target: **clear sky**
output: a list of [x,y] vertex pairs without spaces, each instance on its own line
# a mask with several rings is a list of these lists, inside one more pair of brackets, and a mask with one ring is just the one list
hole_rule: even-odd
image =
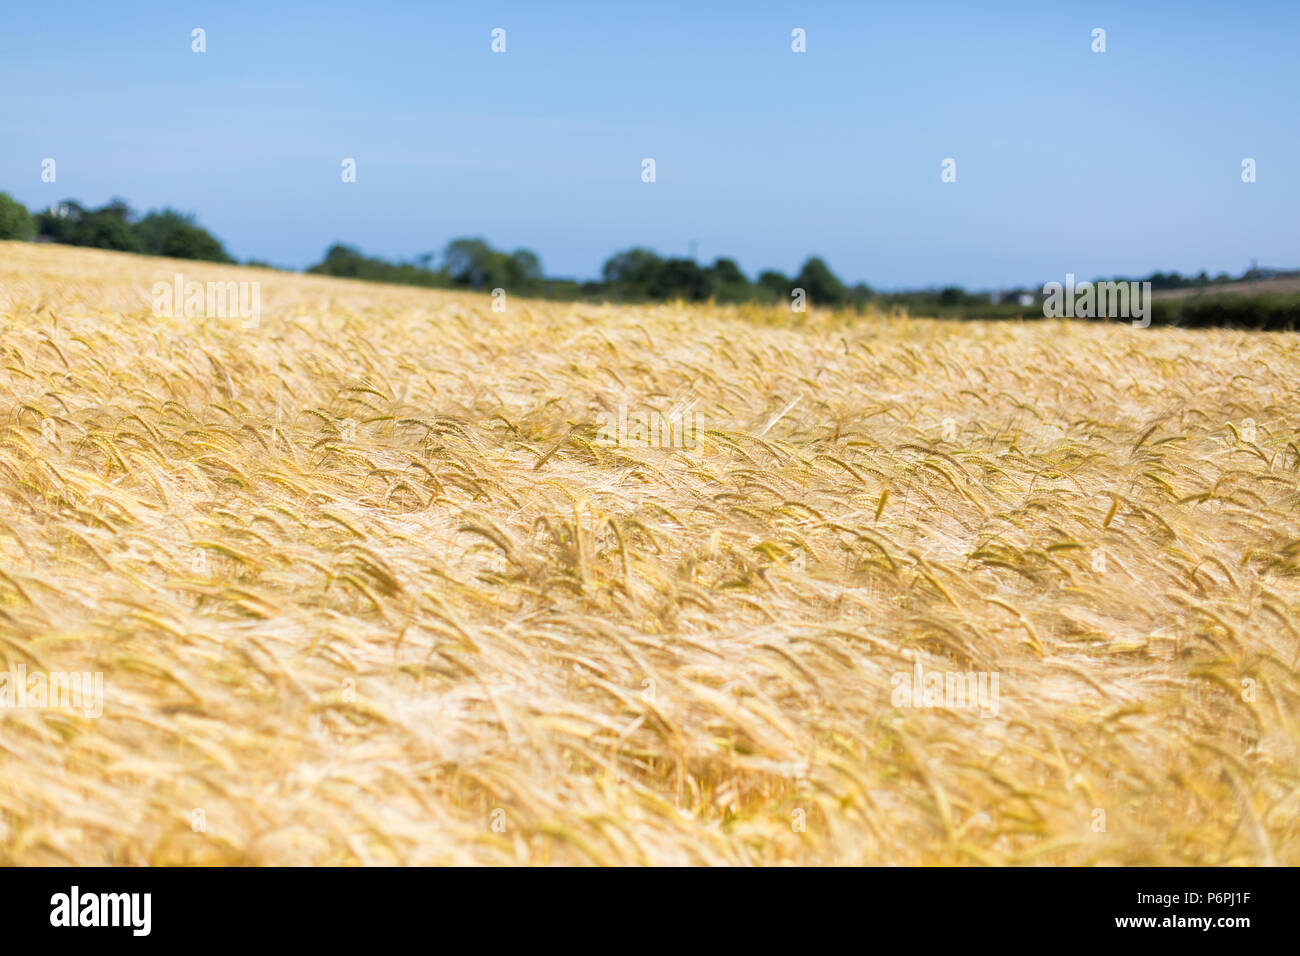
[[[1087,2],[631,3],[249,2],[7,1],[0,22],[0,187],[34,209],[68,197],[94,206],[120,195],[139,211],[167,205],[195,213],[235,254],[298,268],[319,260],[334,240],[395,260],[441,249],[453,236],[482,236],[497,247],[534,249],[549,275],[594,277],[609,254],[639,244],[666,255],[733,256],[751,276],[768,267],[792,274],[808,254],[821,254],[842,278],[886,289],[952,283],[987,288],[1079,276],[1242,270],[1250,265],[1300,267],[1300,2]],[[342,158],[357,159],[357,183],[341,182]],[[1240,181],[1245,156],[1257,160],[1257,183]],[[41,182],[41,160],[57,161],[57,183]],[[957,182],[941,183],[941,161],[956,159]],[[506,53],[490,52],[494,27],[506,29]],[[807,53],[791,52],[791,30],[805,29]],[[194,27],[205,29],[207,53],[190,52]],[[641,182],[644,157],[655,158],[657,182]],[[1092,29],[1106,30],[1106,53],[1092,53]]]

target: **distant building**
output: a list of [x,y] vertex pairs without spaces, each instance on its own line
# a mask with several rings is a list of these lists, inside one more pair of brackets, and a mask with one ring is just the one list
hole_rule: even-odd
[[1242,277],[1245,279],[1267,279],[1288,278],[1300,275],[1300,270],[1292,270],[1264,267],[1256,267],[1252,264],[1252,268]]
[[1013,302],[1022,307],[1031,307],[1037,302],[1038,298],[1033,292],[1022,289],[1013,289],[1011,290],[997,290],[989,293],[990,302],[995,305],[1004,302]]

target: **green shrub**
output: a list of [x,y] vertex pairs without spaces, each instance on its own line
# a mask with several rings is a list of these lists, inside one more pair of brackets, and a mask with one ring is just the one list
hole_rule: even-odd
[[1293,330],[1300,328],[1300,295],[1248,294],[1201,296],[1170,300],[1156,300],[1153,310],[1153,325],[1173,325],[1192,328],[1225,327],[1272,331]]

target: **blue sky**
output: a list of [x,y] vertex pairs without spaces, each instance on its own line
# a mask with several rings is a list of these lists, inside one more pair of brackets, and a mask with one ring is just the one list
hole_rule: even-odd
[[[193,212],[236,254],[297,268],[314,263],[336,239],[388,258],[412,258],[462,235],[482,236],[498,247],[535,249],[547,274],[594,278],[609,254],[641,244],[667,255],[733,256],[751,276],[768,267],[792,274],[808,254],[821,254],[841,277],[885,289],[954,283],[981,289],[1081,276],[1242,270],[1251,264],[1300,267],[1300,3],[673,3],[450,4],[431,2],[45,2],[7,5],[0,17],[0,186],[34,209],[66,197],[97,205],[119,195],[141,210],[167,205]],[[340,182],[342,158],[357,159],[358,182]],[[1241,183],[1242,158],[1257,160],[1258,182]],[[490,52],[492,28],[506,29],[507,53]],[[40,182],[44,157],[57,159],[57,183]],[[207,53],[191,53],[193,27],[206,29]],[[939,181],[945,157],[957,160],[957,183]],[[795,26],[808,34],[805,55],[789,49]],[[657,182],[641,182],[642,158],[656,160]],[[1089,49],[1095,27],[1106,29],[1106,53]]]

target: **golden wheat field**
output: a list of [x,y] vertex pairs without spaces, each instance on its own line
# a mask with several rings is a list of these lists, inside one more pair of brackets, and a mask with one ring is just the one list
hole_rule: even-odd
[[[1296,336],[1077,322],[983,323],[714,307],[585,305],[492,298],[6,241],[0,244],[0,647],[7,671],[103,673],[102,715],[51,706],[0,709],[0,862],[7,864],[1300,864],[1300,341]],[[260,281],[261,320],[158,318],[149,290],[180,271],[190,280]],[[597,417],[620,409],[698,413],[695,448],[620,446],[597,440]],[[996,707],[902,704],[894,690],[915,671],[996,675]]]

